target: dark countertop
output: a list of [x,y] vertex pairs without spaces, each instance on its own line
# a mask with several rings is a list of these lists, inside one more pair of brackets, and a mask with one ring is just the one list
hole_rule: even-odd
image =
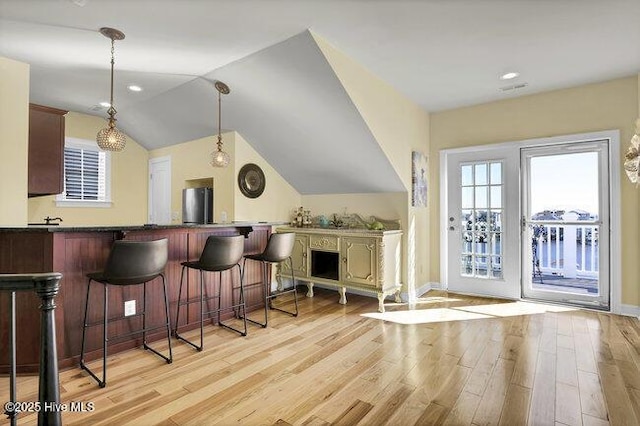
[[135,231],[161,229],[178,229],[185,228],[189,229],[200,228],[240,228],[258,226],[278,226],[286,224],[286,222],[248,221],[233,221],[235,222],[207,224],[182,224],[160,225],[123,225],[119,226],[115,225],[109,226],[72,226],[50,225],[33,225],[17,227],[0,227],[0,232],[30,232],[35,231],[40,232],[44,231],[51,232],[94,232]]

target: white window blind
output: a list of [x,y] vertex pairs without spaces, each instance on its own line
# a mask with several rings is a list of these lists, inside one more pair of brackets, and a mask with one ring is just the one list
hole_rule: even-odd
[[68,139],[64,149],[64,192],[57,197],[57,202],[68,203],[77,206],[81,203],[94,206],[98,203],[110,203],[110,197],[108,185],[109,179],[109,162],[108,154],[89,144],[83,143],[74,143]]

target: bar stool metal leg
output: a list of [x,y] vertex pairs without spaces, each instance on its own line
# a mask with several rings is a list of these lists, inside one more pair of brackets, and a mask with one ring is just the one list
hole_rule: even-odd
[[270,299],[280,294],[292,292],[294,293],[294,297],[295,311],[293,312],[285,310],[275,307],[270,303],[270,309],[279,311],[290,315],[297,318],[299,312],[298,309],[297,288],[293,271],[293,265],[291,257],[286,258],[288,259],[291,270],[292,283],[293,287],[291,290],[285,290],[275,295],[270,296]]
[[205,289],[204,280],[204,275],[203,270],[200,270],[200,323],[199,321],[200,329],[200,345],[197,349],[201,352],[203,349],[203,333],[204,311],[204,293]]
[[143,314],[142,312],[143,320],[143,345],[144,349],[148,350],[154,353],[164,359],[168,364],[172,364],[172,351],[170,337],[170,328],[169,319],[168,304],[166,288],[166,281],[164,275],[159,275],[162,279],[163,289],[165,304],[165,325],[167,332],[168,346],[169,358],[155,349],[151,347],[147,344],[146,335],[146,318],[145,314],[146,310],[146,281],[143,285]]
[[84,356],[85,352],[86,327],[90,325],[87,323],[88,305],[92,280],[90,278],[87,289],[87,296],[85,304],[85,311],[83,329],[83,335],[81,352],[80,367],[89,373],[98,383],[99,387],[104,388],[106,385],[106,368],[107,346],[108,341],[107,328],[108,302],[108,294],[107,285],[104,285],[104,293],[103,324],[103,365],[102,380],[85,364]]
[[143,331],[142,335],[143,339],[143,345],[144,349],[150,349],[147,347],[146,330],[146,282],[144,282],[143,285],[143,302],[142,311],[143,327]]
[[[16,389],[16,321],[15,298],[15,291],[10,292],[10,350],[10,401],[14,403],[17,402]],[[17,414],[15,407],[11,410],[4,411],[10,420],[11,426],[16,426],[17,422]]]
[[[235,265],[239,267],[240,285],[240,301],[236,306],[233,301],[233,284],[230,285],[231,293],[232,306],[228,307],[222,308],[221,304],[222,296],[222,271],[220,271],[219,280],[218,297],[218,308],[217,312],[218,318],[218,325],[236,332],[243,336],[247,336],[246,315],[246,307],[244,299],[243,288],[243,277],[242,272],[239,265]],[[227,309],[234,309],[234,313],[237,306],[239,311],[241,307],[243,311],[243,322],[244,326],[243,330],[238,329],[222,322],[221,319],[221,311]]]
[[[262,270],[262,286],[263,296],[265,304],[264,309],[264,322],[260,322],[247,317],[246,314],[246,310],[244,317],[245,321],[248,321],[256,325],[266,328],[268,319],[267,312],[267,304],[268,302],[265,275],[264,270]],[[245,267],[247,258],[243,258],[243,271],[246,270]],[[263,263],[263,267],[265,262],[260,262]]]
[[[203,275],[201,270],[200,272],[200,342],[200,346],[199,346],[185,338],[181,336],[178,332],[180,313],[180,306],[184,304],[188,305],[190,301],[188,297],[186,302],[182,302],[182,288],[184,280],[184,273],[187,266],[182,266],[181,281],[179,291],[178,304],[177,308],[176,321],[174,329],[174,336],[178,339],[194,347],[197,351],[202,351],[203,345],[203,324],[202,326],[204,309],[203,305],[204,301],[203,290]],[[187,308],[187,318],[189,312]]]
[[169,304],[167,288],[166,283],[164,276],[162,276],[163,282],[163,288],[165,303],[165,316],[167,323],[166,325],[167,329],[167,337],[169,353],[169,358],[168,363],[172,363],[172,351],[170,326],[169,308]]
[[108,327],[107,323],[108,315],[108,285],[104,285],[104,306],[103,329],[103,380],[98,384],[102,388],[106,386],[106,368],[108,348]]
[[[187,266],[183,266],[181,272],[181,277],[179,289],[177,308],[176,319],[173,331],[174,336],[179,339],[181,339],[179,335],[178,334],[178,329],[180,314],[180,307],[182,304],[181,299],[182,301],[182,290],[183,286],[184,274],[186,267]],[[188,310],[187,312],[187,319],[188,317]]]

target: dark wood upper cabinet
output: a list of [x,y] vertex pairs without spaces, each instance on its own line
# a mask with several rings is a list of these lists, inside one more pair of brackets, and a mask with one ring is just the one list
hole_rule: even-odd
[[28,193],[29,197],[44,195],[58,194],[63,191],[64,161],[65,115],[67,111],[34,104],[30,104],[29,115],[28,179]]

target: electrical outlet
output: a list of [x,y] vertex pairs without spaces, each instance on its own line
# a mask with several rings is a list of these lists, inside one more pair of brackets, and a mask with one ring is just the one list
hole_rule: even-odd
[[136,300],[128,300],[130,301],[125,301],[124,306],[124,315],[127,316],[135,315],[136,313]]

